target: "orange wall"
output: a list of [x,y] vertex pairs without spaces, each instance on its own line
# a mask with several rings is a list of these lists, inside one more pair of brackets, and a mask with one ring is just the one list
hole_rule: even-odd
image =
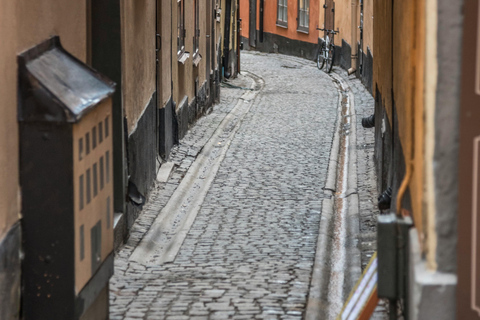
[[[309,30],[308,34],[297,31],[298,0],[288,0],[288,28],[282,27],[276,25],[277,17],[277,0],[264,0],[264,32],[275,34],[294,40],[312,43],[318,43],[318,36],[319,34],[316,28],[319,24],[319,2],[317,1],[310,0],[309,25]],[[247,39],[249,36],[249,0],[240,0],[240,5],[242,24],[242,31],[241,35]],[[257,0],[257,30],[259,30],[260,12],[260,0]]]

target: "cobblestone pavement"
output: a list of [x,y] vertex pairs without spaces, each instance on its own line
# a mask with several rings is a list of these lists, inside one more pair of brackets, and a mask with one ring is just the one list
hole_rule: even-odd
[[[230,147],[196,218],[173,263],[168,263],[151,267],[128,259],[159,212],[164,207],[190,166],[220,123],[236,104],[243,91],[236,89],[222,88],[222,98],[210,114],[200,119],[172,153],[171,159],[176,166],[168,182],[156,185],[142,213],[133,227],[128,241],[117,254],[115,261],[115,274],[110,283],[110,319],[303,319],[314,260],[321,213],[322,188],[325,182],[332,139],[337,114],[338,92],[330,77],[317,70],[313,62],[284,56],[245,52],[242,56],[242,68],[264,78],[265,85],[230,143]],[[369,206],[371,185],[362,185],[365,195],[364,201],[360,192],[361,208],[371,209],[368,216],[362,218],[361,229],[372,232],[375,211]],[[368,154],[364,169],[370,176],[373,172],[371,158],[373,147],[363,147]],[[361,261],[366,261],[374,248],[369,236],[361,244],[366,249]],[[241,86],[248,86],[249,78],[242,76],[231,83]],[[373,143],[373,136],[357,140],[357,145]],[[372,101],[365,98],[365,113]],[[367,98],[369,93],[361,92]]]

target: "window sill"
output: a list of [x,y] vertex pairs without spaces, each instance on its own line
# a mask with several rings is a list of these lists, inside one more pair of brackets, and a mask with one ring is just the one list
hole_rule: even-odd
[[309,34],[309,30],[307,29],[297,29],[297,32],[307,34]]
[[199,67],[198,66],[202,58],[202,56],[197,52],[195,52],[193,56],[193,64],[195,67]]
[[288,24],[287,24],[280,22],[277,21],[276,26],[281,28],[288,29]]
[[189,57],[191,55],[187,52],[183,52],[178,55],[178,62],[184,64],[185,64],[186,61]]

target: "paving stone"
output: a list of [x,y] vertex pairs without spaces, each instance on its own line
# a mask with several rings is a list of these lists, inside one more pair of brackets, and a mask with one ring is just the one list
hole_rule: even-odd
[[[235,106],[244,90],[222,88],[221,101],[205,116],[199,119],[171,153],[169,162],[174,164],[167,183],[157,183],[143,210],[132,228],[129,241],[116,255],[114,276],[111,280],[110,304],[115,318],[142,317],[149,319],[301,319],[305,310],[321,218],[323,193],[337,114],[338,92],[330,77],[317,69],[314,63],[300,58],[245,52],[242,56],[242,69],[254,73],[263,79],[265,86],[253,102],[252,107],[240,123],[236,118],[227,129],[222,144],[228,143],[229,147],[194,222],[173,262],[152,267],[129,261],[129,257],[161,210],[175,191],[193,162],[219,125]],[[363,157],[367,159],[364,172],[371,178],[374,171],[370,166],[373,156],[373,148],[366,148]],[[362,184],[359,192],[361,203],[364,192],[369,197],[373,195],[372,185],[359,179]],[[365,112],[372,100],[355,82],[354,87],[362,96]],[[365,217],[362,229],[374,232],[374,216]],[[229,83],[249,83],[249,78],[243,75]],[[280,67],[287,62],[296,64],[296,69]],[[239,126],[235,135],[228,136],[237,122]],[[368,238],[368,250],[373,249],[372,239]],[[373,139],[370,135],[362,140]]]

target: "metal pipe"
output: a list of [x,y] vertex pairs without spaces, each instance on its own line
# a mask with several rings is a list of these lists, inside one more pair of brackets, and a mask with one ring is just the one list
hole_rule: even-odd
[[352,52],[351,59],[351,67],[348,71],[348,75],[350,75],[356,72],[357,66],[358,51],[357,42],[357,2],[356,0],[352,0],[351,5],[351,40],[352,38],[351,45]]

